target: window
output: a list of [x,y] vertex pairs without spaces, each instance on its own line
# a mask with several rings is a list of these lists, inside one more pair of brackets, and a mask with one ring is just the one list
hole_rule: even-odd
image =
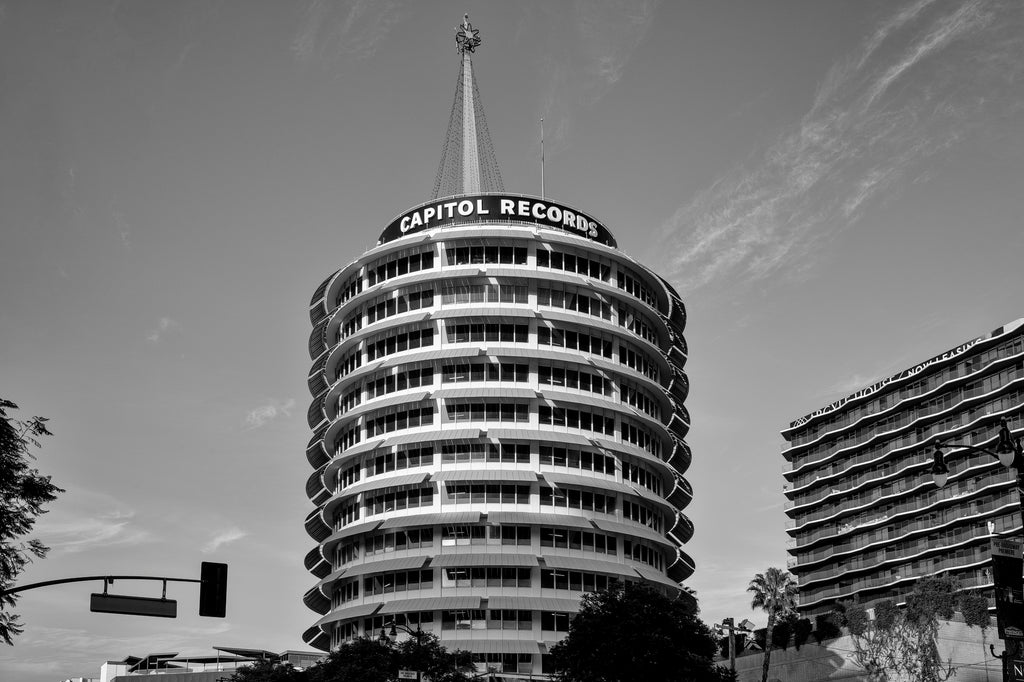
[[512,443],[503,441],[499,443],[459,442],[448,442],[441,445],[442,462],[446,463],[459,462],[481,462],[530,463],[530,447],[528,443]]
[[393,254],[367,267],[367,274],[370,287],[394,277],[410,273],[433,268],[434,255],[432,251],[409,254],[405,253]]
[[568,632],[571,615],[567,613],[557,612],[541,611],[541,627],[542,631]]
[[507,324],[499,323],[479,323],[470,323],[450,324],[446,325],[447,343],[476,342],[509,342],[524,343],[528,341],[528,325]]
[[485,264],[526,264],[527,256],[527,251],[526,247],[470,245],[447,245],[446,250],[448,265]]

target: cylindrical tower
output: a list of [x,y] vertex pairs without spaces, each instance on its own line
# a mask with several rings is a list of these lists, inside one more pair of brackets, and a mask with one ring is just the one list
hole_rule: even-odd
[[[679,584],[695,570],[683,547],[694,531],[683,510],[691,500],[692,490],[682,475],[691,463],[687,444],[685,310],[677,293],[661,278],[620,251],[608,229],[586,213],[548,199],[503,193],[488,139],[476,140],[485,124],[453,127],[472,136],[479,162],[462,169],[458,194],[419,205],[391,221],[375,247],[325,280],[311,299],[310,441],[306,453],[313,470],[306,489],[315,506],[304,524],[317,545],[306,557],[306,566],[319,580],[303,600],[322,617],[303,635],[307,643],[325,650],[362,635],[374,636],[390,622],[439,634],[446,647],[472,650],[480,664],[508,676],[543,674],[547,647],[562,638],[583,594],[617,581],[644,581],[691,600]],[[457,97],[459,117],[480,116],[468,55],[480,41],[467,20],[459,30],[463,65]],[[460,164],[442,161],[437,187],[447,186]]]

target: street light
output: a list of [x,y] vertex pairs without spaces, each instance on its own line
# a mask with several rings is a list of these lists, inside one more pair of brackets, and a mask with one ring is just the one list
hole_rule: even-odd
[[931,469],[933,480],[938,487],[943,487],[948,480],[949,470],[944,458],[943,445],[956,448],[984,454],[997,458],[1003,466],[1017,468],[1017,488],[1022,508],[1024,510],[1024,448],[1019,437],[1014,441],[1006,419],[1000,419],[1000,427],[995,451],[962,443],[937,441],[933,453],[933,465]]
[[414,679],[418,681],[422,679],[422,673],[419,668],[423,662],[421,659],[422,655],[422,638],[424,634],[418,622],[416,629],[413,630],[407,626],[397,624],[393,619],[390,623],[390,631],[386,633],[383,624],[379,635],[379,639],[382,643],[389,642],[397,638],[399,628],[400,629],[416,639],[416,657],[417,669],[413,678],[411,674],[405,675],[402,673],[411,673],[414,671],[399,670],[399,679]]

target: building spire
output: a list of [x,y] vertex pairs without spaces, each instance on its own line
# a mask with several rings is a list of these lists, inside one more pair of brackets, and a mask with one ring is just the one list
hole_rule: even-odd
[[462,58],[460,72],[441,161],[435,182],[434,198],[453,195],[503,191],[503,186],[486,123],[472,66],[471,55],[481,43],[478,30],[471,25],[467,13],[461,25],[455,28],[457,49]]

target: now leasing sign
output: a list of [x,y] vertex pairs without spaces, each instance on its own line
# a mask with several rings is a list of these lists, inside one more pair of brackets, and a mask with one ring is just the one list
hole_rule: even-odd
[[454,196],[422,205],[399,216],[380,235],[379,243],[383,244],[408,234],[446,226],[479,223],[518,223],[527,222],[568,232],[616,248],[616,242],[608,230],[601,224],[589,216],[570,207],[543,199],[505,195],[489,195]]

